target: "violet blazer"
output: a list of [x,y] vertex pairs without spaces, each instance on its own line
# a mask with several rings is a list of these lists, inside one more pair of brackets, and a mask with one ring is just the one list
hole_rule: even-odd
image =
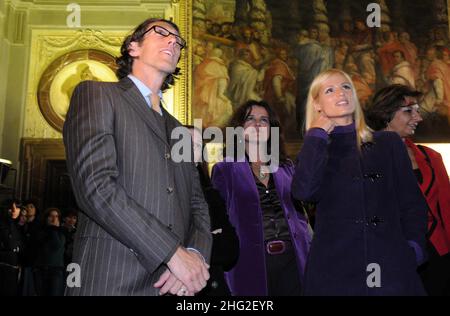
[[[214,167],[212,175],[213,187],[218,190],[225,201],[231,224],[235,227],[240,243],[240,253],[238,261],[234,268],[226,273],[226,278],[233,296],[263,296],[268,295],[265,259],[265,248],[263,226],[263,215],[259,200],[259,196],[254,178],[248,162],[234,162],[228,157],[222,162],[217,163]],[[292,242],[295,249],[300,280],[302,281],[308,251],[311,239],[307,221],[304,215],[295,210],[291,194],[291,185],[294,169],[292,164],[282,166],[273,174],[275,185],[290,231]]]

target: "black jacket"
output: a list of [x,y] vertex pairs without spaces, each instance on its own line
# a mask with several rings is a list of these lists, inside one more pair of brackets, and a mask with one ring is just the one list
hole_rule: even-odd
[[38,240],[39,244],[37,260],[36,261],[35,266],[40,267],[64,267],[65,238],[62,228],[56,226],[48,225],[43,227],[42,231],[38,235]]
[[226,209],[224,200],[220,196],[219,192],[212,187],[208,177],[204,173],[200,166],[198,168],[202,187],[205,199],[209,207],[209,211],[211,223],[211,229],[213,240],[210,269],[210,277],[205,288],[200,293],[200,295],[215,296],[225,296],[230,295],[230,291],[224,277],[224,272],[233,268],[237,261],[239,256],[239,241],[236,233],[234,227],[230,224]]
[[17,222],[7,217],[3,217],[5,218],[0,219],[0,263],[4,263],[10,265],[15,266],[19,265],[19,257],[23,249],[23,245],[22,236],[17,226]]

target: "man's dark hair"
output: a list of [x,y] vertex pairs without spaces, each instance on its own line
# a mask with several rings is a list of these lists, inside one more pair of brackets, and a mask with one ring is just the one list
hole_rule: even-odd
[[[134,59],[129,53],[129,47],[132,42],[142,43],[144,34],[147,30],[149,25],[158,22],[162,22],[166,23],[170,25],[179,33],[179,29],[177,25],[171,21],[165,19],[157,18],[149,18],[136,27],[132,34],[128,35],[124,40],[121,47],[121,56],[116,58],[116,63],[118,67],[116,74],[119,79],[126,77],[127,75],[131,73]],[[175,83],[175,80],[180,73],[180,68],[176,67],[174,72],[166,77],[162,85],[161,89],[163,92],[169,88]]]
[[[270,127],[279,127],[279,161],[280,165],[287,163],[289,161],[286,154],[284,137],[282,128],[278,116],[269,104],[265,101],[261,101],[249,100],[235,110],[227,126],[236,128],[240,126],[243,127],[254,106],[262,107],[268,112],[269,118]],[[268,154],[270,154],[271,146],[271,140],[272,136],[270,133],[267,145]]]
[[369,126],[376,131],[385,129],[390,121],[394,118],[395,114],[401,107],[405,105],[405,97],[421,98],[423,94],[420,92],[408,86],[399,84],[394,84],[383,88],[376,92],[369,107],[366,109],[366,121]]

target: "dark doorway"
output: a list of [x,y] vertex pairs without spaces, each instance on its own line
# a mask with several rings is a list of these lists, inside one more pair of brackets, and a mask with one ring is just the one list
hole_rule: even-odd
[[65,160],[48,160],[46,168],[46,180],[43,205],[45,209],[49,207],[58,207],[63,213],[67,210],[73,208],[78,208],[73,193],[69,176],[68,174]]

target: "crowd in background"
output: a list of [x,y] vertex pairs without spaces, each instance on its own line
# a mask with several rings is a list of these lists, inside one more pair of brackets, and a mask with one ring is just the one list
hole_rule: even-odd
[[75,209],[68,209],[62,214],[61,210],[55,207],[51,207],[39,212],[34,201],[30,200],[23,202],[14,199],[3,202],[0,215],[0,296],[60,296],[64,294],[66,275],[66,267],[72,260],[73,245],[79,211]]

